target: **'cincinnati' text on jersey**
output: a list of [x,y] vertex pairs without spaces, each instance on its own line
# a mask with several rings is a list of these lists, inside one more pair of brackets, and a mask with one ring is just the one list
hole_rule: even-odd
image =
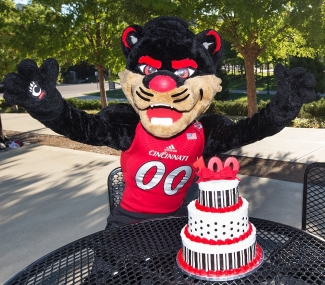
[[150,150],[149,153],[150,156],[166,159],[178,160],[183,161],[187,161],[189,157],[189,156],[175,154],[171,153],[155,151],[156,150]]

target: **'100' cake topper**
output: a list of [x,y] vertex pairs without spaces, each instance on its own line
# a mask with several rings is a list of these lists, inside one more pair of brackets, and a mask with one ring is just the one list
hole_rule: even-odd
[[235,157],[228,157],[223,164],[220,158],[216,157],[211,158],[208,163],[208,167],[206,167],[205,163],[202,156],[192,165],[198,169],[197,175],[199,176],[197,183],[202,182],[213,180],[230,180],[235,179],[240,167],[238,161]]

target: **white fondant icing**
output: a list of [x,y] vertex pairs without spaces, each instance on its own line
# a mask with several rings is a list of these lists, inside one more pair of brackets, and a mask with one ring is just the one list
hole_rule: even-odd
[[254,225],[252,225],[253,230],[251,234],[251,235],[244,240],[228,245],[212,245],[200,243],[192,241],[185,236],[184,231],[185,227],[182,229],[181,234],[182,241],[184,246],[191,250],[199,253],[216,254],[230,253],[239,251],[247,248],[253,245],[256,241],[256,229]]
[[242,198],[243,202],[242,206],[238,209],[232,212],[218,213],[204,212],[196,208],[195,201],[190,202],[188,206],[188,222],[189,230],[190,234],[203,238],[218,240],[232,239],[238,237],[247,232],[249,220],[248,219],[248,203],[246,199]]
[[239,182],[238,178],[233,180],[214,180],[203,182],[198,183],[199,189],[201,190],[214,192],[212,191],[221,191],[230,189],[235,188],[238,186]]

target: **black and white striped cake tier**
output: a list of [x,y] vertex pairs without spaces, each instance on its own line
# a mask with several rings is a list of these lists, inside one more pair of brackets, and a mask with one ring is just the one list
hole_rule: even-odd
[[191,266],[200,270],[210,271],[223,270],[230,270],[234,269],[239,268],[246,265],[254,259],[256,254],[256,242],[247,248],[234,252],[217,254],[201,253],[191,250],[183,246],[183,258],[186,263]]
[[199,193],[198,200],[200,204],[207,207],[222,208],[231,206],[237,203],[238,203],[239,192],[238,191],[238,186],[234,188],[221,191],[211,191],[199,190]]
[[215,180],[204,182],[199,182],[199,189],[198,202],[202,205],[206,207],[221,208],[232,206],[238,203],[238,199],[239,195],[238,187],[239,179],[235,179],[233,180]]

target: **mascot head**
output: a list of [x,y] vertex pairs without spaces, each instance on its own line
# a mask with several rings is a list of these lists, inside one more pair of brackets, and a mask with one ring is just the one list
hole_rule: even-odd
[[148,22],[144,26],[132,25],[125,29],[121,37],[122,48],[127,60],[126,69],[119,74],[122,88],[130,103],[139,115],[143,127],[149,132],[155,136],[163,138],[169,138],[181,132],[208,108],[217,92],[221,91],[221,80],[215,76],[216,66],[222,55],[222,43],[221,38],[215,30],[206,30],[196,35],[189,30],[187,23],[177,17],[158,17]]

